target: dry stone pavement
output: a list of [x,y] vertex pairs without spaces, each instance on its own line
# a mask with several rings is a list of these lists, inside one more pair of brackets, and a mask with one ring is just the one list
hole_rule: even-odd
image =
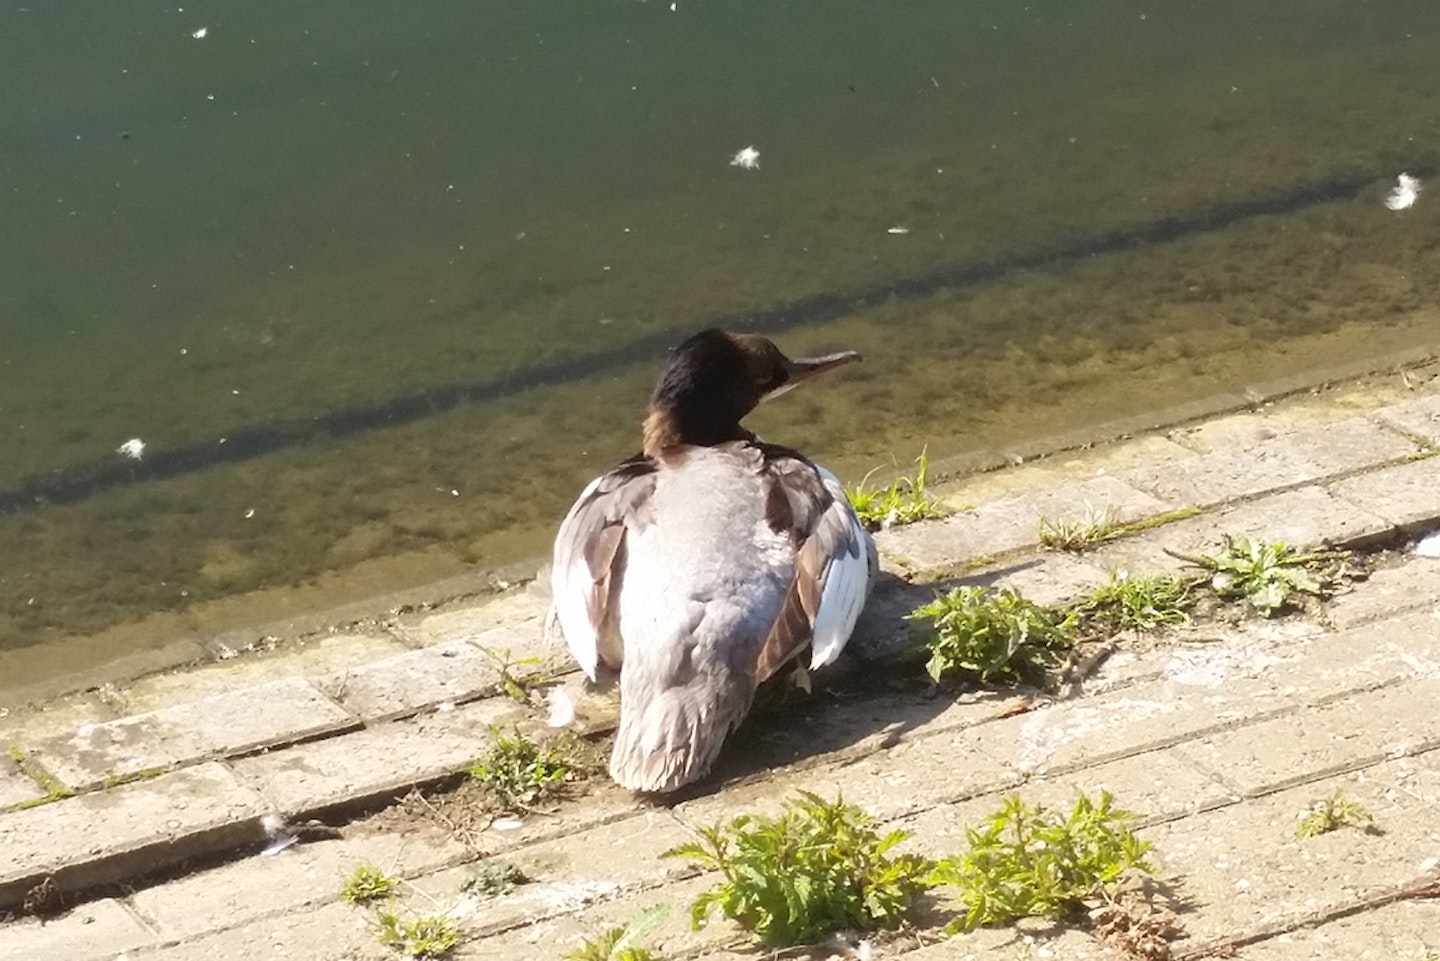
[[[989,690],[926,698],[894,671],[862,666],[834,682],[841,695],[817,698],[743,729],[705,790],[663,807],[596,781],[554,809],[458,835],[395,811],[351,821],[351,816],[457,771],[482,752],[493,724],[537,723],[536,714],[499,693],[507,672],[564,669],[564,653],[543,638],[544,595],[536,589],[404,616],[369,632],[332,634],[262,659],[243,658],[10,711],[0,726],[0,910],[52,890],[69,908],[46,922],[25,916],[0,924],[0,960],[383,959],[369,914],[337,899],[343,876],[363,861],[405,878],[400,902],[419,913],[449,912],[464,933],[454,958],[557,959],[587,936],[660,903],[672,909],[648,939],[666,958],[757,958],[740,931],[722,922],[692,931],[686,905],[711,880],[659,855],[698,827],[748,811],[774,811],[796,788],[843,797],[913,835],[908,844],[934,857],[963,850],[966,829],[1010,792],[1059,807],[1080,791],[1108,790],[1138,815],[1161,876],[1179,901],[1185,934],[1172,945],[1175,958],[1423,958],[1440,947],[1440,559],[1402,554],[1315,617],[1205,625],[1166,643],[1124,643],[1071,698]],[[1221,532],[1283,539],[1298,546],[1389,543],[1440,524],[1440,394],[1371,383],[1308,396],[960,481],[942,490],[954,516],[879,536],[886,572],[853,646],[860,661],[890,656],[904,635],[898,617],[946,583],[1007,584],[1048,603],[1105,579],[1111,569],[1173,569],[1169,553],[1210,549]],[[876,958],[1121,958],[1082,930],[1026,923],[942,941],[930,926],[877,943]],[[1077,557],[1039,551],[1039,520],[1173,516],[1184,507],[1201,509]],[[1382,833],[1342,830],[1302,842],[1294,830],[1313,802],[1338,790],[1371,810]],[[348,825],[338,833],[266,855],[268,816]],[[481,854],[514,863],[531,881],[488,899],[466,891]]]

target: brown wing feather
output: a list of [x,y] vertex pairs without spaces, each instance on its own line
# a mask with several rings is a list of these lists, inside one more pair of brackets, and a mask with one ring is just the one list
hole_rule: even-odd
[[760,650],[756,667],[756,682],[765,681],[809,643],[821,597],[821,586],[835,542],[821,522],[833,499],[813,466],[793,451],[766,445],[767,521],[776,532],[788,530],[796,546],[795,573],[778,615]]
[[[618,624],[618,598],[623,585],[626,550],[626,530],[632,526],[643,526],[650,521],[649,500],[654,490],[656,464],[643,456],[630,459],[603,475],[572,508],[557,536],[555,558],[557,606],[569,599],[558,596],[561,590],[581,593],[587,622],[583,630],[573,625],[566,638],[573,648],[592,640],[583,636],[586,629],[593,638],[598,664],[612,671],[619,670],[623,657],[623,643]],[[582,559],[587,577],[575,570]]]

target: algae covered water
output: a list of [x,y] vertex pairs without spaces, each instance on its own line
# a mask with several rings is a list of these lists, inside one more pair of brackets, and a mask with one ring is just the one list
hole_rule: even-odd
[[[0,670],[57,670],[150,644],[542,555],[557,520],[585,480],[634,448],[643,401],[668,345],[712,322],[772,333],[788,351],[859,348],[867,362],[759,411],[757,427],[858,477],[871,467],[1010,443],[1440,338],[1439,201],[1423,185],[1440,167],[1440,9],[1423,2],[1030,3],[564,2],[551,3],[35,4],[0,13],[0,278],[0,651]],[[1415,204],[1393,211],[1383,203],[1403,171],[1421,179]]]

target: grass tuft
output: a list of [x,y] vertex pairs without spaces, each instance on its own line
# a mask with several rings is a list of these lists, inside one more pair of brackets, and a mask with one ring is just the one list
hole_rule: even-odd
[[460,942],[459,925],[447,915],[437,914],[402,919],[393,905],[377,910],[374,921],[377,939],[381,944],[395,949],[405,956],[414,959],[438,959],[444,957]]
[[1361,805],[1346,798],[1338,789],[1331,796],[1318,800],[1312,806],[1312,813],[1302,820],[1296,830],[1297,837],[1303,839],[1311,838],[1337,830],[1343,827],[1352,827],[1368,833],[1379,833],[1378,826],[1369,811]]
[[1097,801],[1081,793],[1068,817],[1053,815],[1040,806],[1026,806],[1016,794],[1006,798],[1001,809],[977,827],[967,828],[969,850],[964,856],[942,860],[935,871],[936,880],[959,887],[967,912],[946,927],[947,935],[1030,916],[1058,919],[1081,908],[1085,899],[1113,894],[1127,871],[1153,872],[1144,858],[1150,847],[1127,827],[1134,815],[1113,807],[1113,797],[1103,791]]
[[907,619],[929,621],[933,632],[927,643],[931,653],[925,669],[938,684],[959,675],[973,677],[985,683],[1035,681],[1041,678],[1046,668],[1059,664],[1076,641],[1073,616],[1063,616],[1052,609],[1030,601],[1007,587],[989,593],[980,587],[966,586],[953,589],[907,615]]
[[743,813],[726,827],[716,826],[700,830],[700,840],[665,852],[664,857],[686,858],[703,868],[721,872],[723,880],[693,900],[690,918],[698,930],[716,909],[751,932],[768,948],[811,943],[835,931],[892,929],[900,925],[916,897],[930,887],[935,863],[917,854],[891,855],[890,851],[910,835],[901,829],[880,835],[873,817],[838,798],[833,803],[801,791],[778,818]]
[[352,905],[361,905],[390,896],[399,884],[399,879],[368,862],[362,862],[356,866],[343,883],[340,893],[340,899]]
[[493,743],[485,756],[467,769],[468,774],[488,788],[500,809],[516,812],[528,810],[535,802],[554,793],[565,783],[574,777],[569,759],[560,752],[534,743],[517,730],[507,735],[492,727]]
[[1039,523],[1039,542],[1041,546],[1050,549],[1078,552],[1119,537],[1127,532],[1127,527],[1119,521],[1110,509],[1106,508],[1098,513],[1088,509],[1086,518],[1081,521],[1054,520],[1041,516]]
[[1191,582],[1169,574],[1132,577],[1123,572],[1112,571],[1108,581],[1092,589],[1071,606],[1081,625],[1081,633],[1113,635],[1128,631],[1140,633],[1172,625],[1184,625],[1190,622],[1188,611],[1197,601]]
[[1334,591],[1334,578],[1318,571],[1319,562],[1343,556],[1333,551],[1302,553],[1281,542],[1267,542],[1225,535],[1219,554],[1195,556],[1169,552],[1174,556],[1211,573],[1210,586],[1221,598],[1245,600],[1260,616],[1268,618],[1298,605],[1302,596],[1325,597]]
[[918,471],[914,478],[899,476],[886,487],[867,490],[865,486],[874,470],[853,488],[845,487],[846,495],[862,524],[872,531],[943,516],[947,513],[940,505],[938,500],[927,493],[928,457],[924,451],[917,459]]

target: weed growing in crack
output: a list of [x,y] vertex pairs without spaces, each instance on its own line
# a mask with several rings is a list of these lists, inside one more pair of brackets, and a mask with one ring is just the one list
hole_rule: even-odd
[[508,648],[499,650],[482,646],[478,649],[494,664],[497,675],[496,684],[498,691],[519,704],[529,706],[531,702],[530,687],[544,680],[543,674],[536,669],[543,667],[543,659],[534,656],[515,658]]
[[1017,794],[1006,798],[1000,810],[977,827],[967,828],[969,851],[963,856],[941,860],[934,873],[935,880],[958,887],[967,912],[946,927],[947,935],[1029,916],[1060,918],[1082,907],[1086,899],[1112,894],[1127,871],[1152,872],[1144,858],[1151,846],[1134,835],[1127,825],[1135,816],[1114,807],[1112,797],[1103,791],[1097,801],[1081,793],[1068,817],[1055,816],[1039,806],[1026,806]]
[[559,751],[535,743],[516,730],[507,735],[492,727],[492,744],[486,755],[467,769],[467,773],[488,788],[500,809],[508,811],[523,811],[545,796],[551,795],[574,776],[569,759]]
[[474,865],[470,876],[460,885],[463,892],[481,897],[496,897],[510,892],[518,885],[524,883],[528,880],[524,873],[513,865],[493,858],[483,858]]
[[1048,549],[1078,552],[1122,536],[1128,528],[1107,508],[1099,512],[1088,510],[1086,518],[1081,521],[1054,520],[1043,516],[1039,520],[1039,544]]
[[1319,563],[1343,557],[1340,552],[1328,551],[1301,553],[1284,543],[1259,541],[1225,535],[1218,555],[1187,555],[1166,551],[1176,557],[1211,573],[1210,586],[1221,598],[1244,599],[1260,616],[1268,618],[1297,605],[1303,595],[1321,598],[1333,593],[1336,577],[1319,571]]
[[1330,796],[1317,801],[1312,806],[1312,813],[1302,820],[1296,830],[1297,837],[1303,839],[1311,838],[1337,830],[1342,827],[1352,827],[1367,833],[1379,833],[1379,829],[1371,813],[1361,805],[1346,798],[1338,789]]
[[1069,608],[1078,616],[1082,633],[1112,635],[1128,631],[1139,633],[1171,625],[1182,625],[1190,622],[1188,611],[1196,602],[1192,583],[1170,574],[1131,577],[1122,572],[1112,572],[1108,581],[1092,589]]
[[723,879],[692,902],[691,919],[699,929],[715,909],[750,931],[768,948],[811,943],[833,932],[846,929],[866,931],[899,927],[915,898],[933,885],[934,862],[917,854],[890,855],[890,851],[910,835],[900,829],[881,835],[873,818],[839,798],[830,803],[809,792],[800,792],[777,817],[743,813],[729,824],[700,830],[700,840],[665,851],[664,857],[686,858],[705,869],[720,871]]
[[352,905],[362,905],[390,896],[399,884],[399,879],[368,862],[362,862],[355,867],[343,883],[340,893],[340,899]]
[[594,938],[586,939],[580,947],[565,955],[565,961],[659,961],[658,957],[650,950],[637,946],[635,942],[659,924],[668,912],[668,908],[662,905],[649,908],[625,925],[611,928]]
[[446,914],[435,914],[402,919],[392,902],[389,907],[377,910],[374,921],[377,939],[380,944],[393,948],[406,957],[414,959],[438,959],[444,957],[459,943],[460,935],[458,924]]
[[1007,587],[990,593],[979,587],[968,586],[956,588],[908,614],[907,619],[929,621],[933,632],[927,643],[931,654],[925,669],[938,684],[957,675],[970,675],[985,683],[996,681],[1008,683],[1039,680],[1046,668],[1059,664],[1076,641],[1074,615],[1063,616],[1052,609],[1032,602]]
[[939,500],[927,494],[928,457],[924,451],[916,461],[919,466],[916,478],[898,477],[886,487],[866,490],[869,474],[854,488],[846,487],[845,492],[860,521],[872,531],[944,516],[948,513],[939,505]]

